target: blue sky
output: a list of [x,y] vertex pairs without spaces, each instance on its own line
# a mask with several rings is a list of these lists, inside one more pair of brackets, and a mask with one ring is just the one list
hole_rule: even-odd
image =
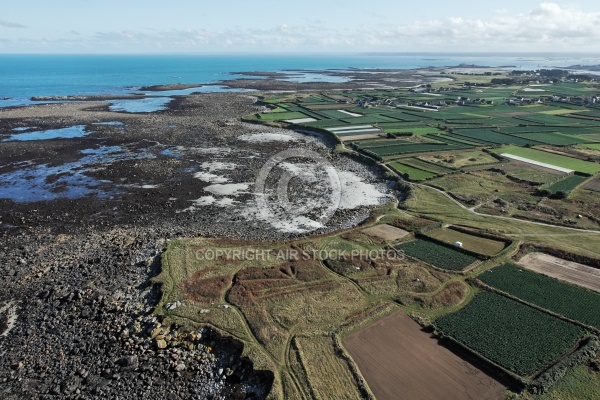
[[232,52],[334,52],[473,51],[559,51],[600,52],[600,4],[595,0],[557,1],[550,2],[505,0],[496,2],[466,0],[405,2],[396,0],[305,0],[301,1],[279,0],[160,0],[21,0],[5,2],[0,10],[0,53],[209,53]]

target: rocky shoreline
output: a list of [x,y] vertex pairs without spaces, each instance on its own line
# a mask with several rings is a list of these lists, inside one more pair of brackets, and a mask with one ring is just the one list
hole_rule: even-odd
[[[224,172],[234,182],[249,182],[271,154],[299,144],[320,153],[337,167],[376,182],[375,172],[349,159],[333,154],[320,138],[306,138],[298,142],[257,143],[240,141],[240,135],[300,135],[260,125],[243,124],[238,117],[263,110],[254,97],[246,94],[225,93],[177,96],[165,111],[142,114],[110,112],[106,103],[99,101],[41,105],[0,110],[0,187],[15,198],[0,198],[0,328],[0,399],[42,398],[261,399],[268,394],[274,377],[270,371],[254,371],[251,361],[241,357],[243,345],[207,330],[189,332],[174,326],[164,326],[152,313],[161,293],[151,280],[159,272],[160,256],[169,240],[185,237],[207,236],[252,240],[283,240],[295,234],[278,232],[264,221],[255,221],[217,204],[195,211],[186,211],[212,183],[197,179],[222,164],[235,163],[238,167]],[[85,126],[86,134],[79,138],[38,141],[8,140],[16,129],[34,130],[57,129],[72,126]],[[340,211],[331,219],[334,227],[354,225],[369,214],[369,206]],[[236,205],[246,203],[252,194],[243,192],[232,201]],[[89,195],[67,196],[82,185]],[[27,201],[28,196],[41,195],[42,201]]]

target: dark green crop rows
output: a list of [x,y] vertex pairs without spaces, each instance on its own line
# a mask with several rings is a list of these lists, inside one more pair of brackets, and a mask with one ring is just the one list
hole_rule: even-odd
[[547,187],[543,187],[551,194],[554,194],[558,192],[562,192],[567,193],[571,191],[579,185],[586,181],[589,178],[575,175],[571,175],[552,184]]
[[435,322],[436,328],[441,332],[490,360],[523,377],[527,377],[554,363],[561,356],[569,352],[583,336],[583,331],[577,326],[523,304],[500,295],[485,291],[476,296],[470,303],[458,312],[438,318]]
[[372,148],[368,149],[370,151],[379,156],[386,156],[400,154],[415,153],[419,152],[442,151],[448,151],[462,149],[467,148],[467,146],[453,145],[442,143],[420,143],[418,144],[413,144],[399,145],[376,148]]
[[528,270],[522,269],[512,264],[506,264],[488,271],[477,277],[488,285],[525,301],[569,318],[600,329],[600,294]]
[[442,269],[457,271],[463,270],[477,260],[477,258],[461,252],[450,247],[426,240],[419,239],[417,240],[400,245],[395,249],[402,251],[409,256],[419,259],[427,263]]
[[534,140],[526,139],[493,131],[489,129],[455,129],[454,133],[464,137],[471,138],[484,141],[491,143],[502,144],[514,144],[524,146],[530,144],[541,144]]

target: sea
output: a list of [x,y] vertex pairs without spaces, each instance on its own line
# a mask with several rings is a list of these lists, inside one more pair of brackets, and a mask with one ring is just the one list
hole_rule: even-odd
[[222,80],[243,77],[235,73],[245,71],[303,71],[286,80],[334,82],[341,78],[315,72],[330,69],[370,68],[385,69],[409,69],[429,67],[455,66],[462,64],[519,69],[531,69],[563,67],[574,65],[600,65],[600,54],[517,53],[363,53],[359,54],[215,54],[193,55],[34,55],[0,54],[0,107],[18,106],[32,104],[31,96],[104,95],[115,95],[133,93],[142,86],[179,83],[205,85],[210,84],[215,85],[204,87],[202,91],[227,91],[231,89],[213,84]]

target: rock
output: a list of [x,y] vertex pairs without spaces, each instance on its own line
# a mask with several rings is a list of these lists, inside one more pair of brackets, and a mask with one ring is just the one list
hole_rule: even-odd
[[134,370],[138,368],[139,364],[139,359],[137,355],[134,355],[130,356],[124,357],[119,360],[119,364],[125,369]]
[[153,329],[150,334],[150,338],[153,339],[157,337],[161,332],[161,328],[159,327],[157,327]]
[[165,349],[167,346],[167,342],[163,339],[159,339],[155,341],[157,349]]

